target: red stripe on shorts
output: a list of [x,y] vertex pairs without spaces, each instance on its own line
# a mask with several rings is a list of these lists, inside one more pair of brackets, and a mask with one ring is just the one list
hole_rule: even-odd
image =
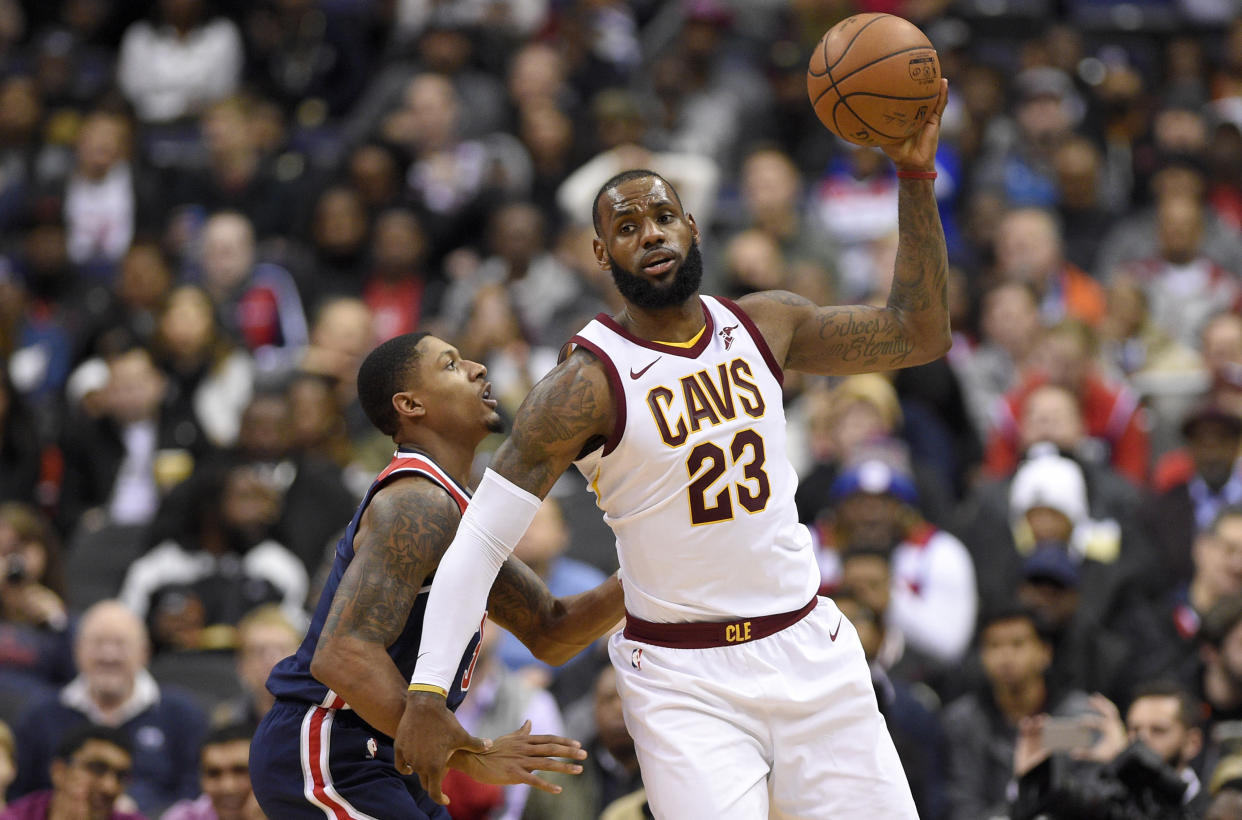
[[308,741],[309,745],[308,756],[313,785],[313,793],[323,806],[327,807],[338,820],[351,820],[352,816],[346,807],[342,805],[328,793],[326,779],[327,759],[322,759],[321,730],[327,711],[324,707],[315,707],[310,723]]

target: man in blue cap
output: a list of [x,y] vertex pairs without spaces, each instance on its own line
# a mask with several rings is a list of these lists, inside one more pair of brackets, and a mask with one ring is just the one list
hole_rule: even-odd
[[877,447],[846,467],[836,479],[830,492],[833,508],[829,526],[820,528],[821,547],[817,552],[823,581],[822,592],[830,593],[840,583],[842,551],[860,548],[888,550],[892,568],[892,597],[886,618],[903,633],[911,646],[943,665],[955,663],[965,654],[974,632],[977,604],[974,567],[967,549],[956,537],[930,524],[920,513],[914,481],[902,453]]

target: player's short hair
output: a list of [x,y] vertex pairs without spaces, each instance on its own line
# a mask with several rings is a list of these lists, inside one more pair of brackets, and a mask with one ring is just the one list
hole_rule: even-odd
[[385,435],[392,436],[398,432],[398,422],[396,411],[392,404],[392,397],[406,386],[406,380],[415,367],[420,357],[417,346],[428,334],[423,331],[399,335],[379,345],[369,353],[360,366],[357,381],[357,391],[360,404],[371,423]]
[[602,197],[608,192],[628,181],[648,177],[659,179],[666,185],[680,205],[680,197],[670,182],[660,174],[649,169],[632,169],[618,173],[605,182],[597,192],[593,200],[592,211],[592,221],[597,236],[602,235],[602,223],[599,213],[599,205]]
[[129,736],[119,728],[108,727],[86,722],[71,729],[64,734],[57,745],[53,757],[58,760],[67,761],[90,741],[98,741],[108,743],[119,748],[132,757],[132,746]]

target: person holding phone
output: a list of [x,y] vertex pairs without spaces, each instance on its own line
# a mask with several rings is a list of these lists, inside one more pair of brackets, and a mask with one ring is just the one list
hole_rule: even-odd
[[1204,816],[1209,796],[1192,765],[1205,746],[1200,723],[1204,705],[1177,682],[1156,681],[1139,687],[1123,718],[1114,703],[1097,694],[1091,696],[1091,713],[1068,719],[1039,715],[1022,720],[1014,755],[1014,775],[1017,782],[1017,798],[1010,814],[1011,820],[1031,820],[1037,816],[1111,818],[1159,818],[1169,820]]
[[1053,646],[1034,611],[1017,605],[987,611],[981,620],[978,636],[978,657],[985,676],[981,686],[948,704],[941,715],[949,750],[948,794],[952,817],[979,818],[1006,816],[1013,777],[1013,755],[1021,721],[1044,713],[1064,718],[1082,715],[1089,711],[1088,694],[1077,690],[1059,690],[1051,683],[1048,673],[1053,661]]

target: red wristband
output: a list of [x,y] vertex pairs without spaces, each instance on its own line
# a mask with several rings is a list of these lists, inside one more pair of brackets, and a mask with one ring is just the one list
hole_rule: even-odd
[[933,180],[937,178],[937,174],[936,170],[926,171],[898,170],[895,175],[900,179],[920,179]]

